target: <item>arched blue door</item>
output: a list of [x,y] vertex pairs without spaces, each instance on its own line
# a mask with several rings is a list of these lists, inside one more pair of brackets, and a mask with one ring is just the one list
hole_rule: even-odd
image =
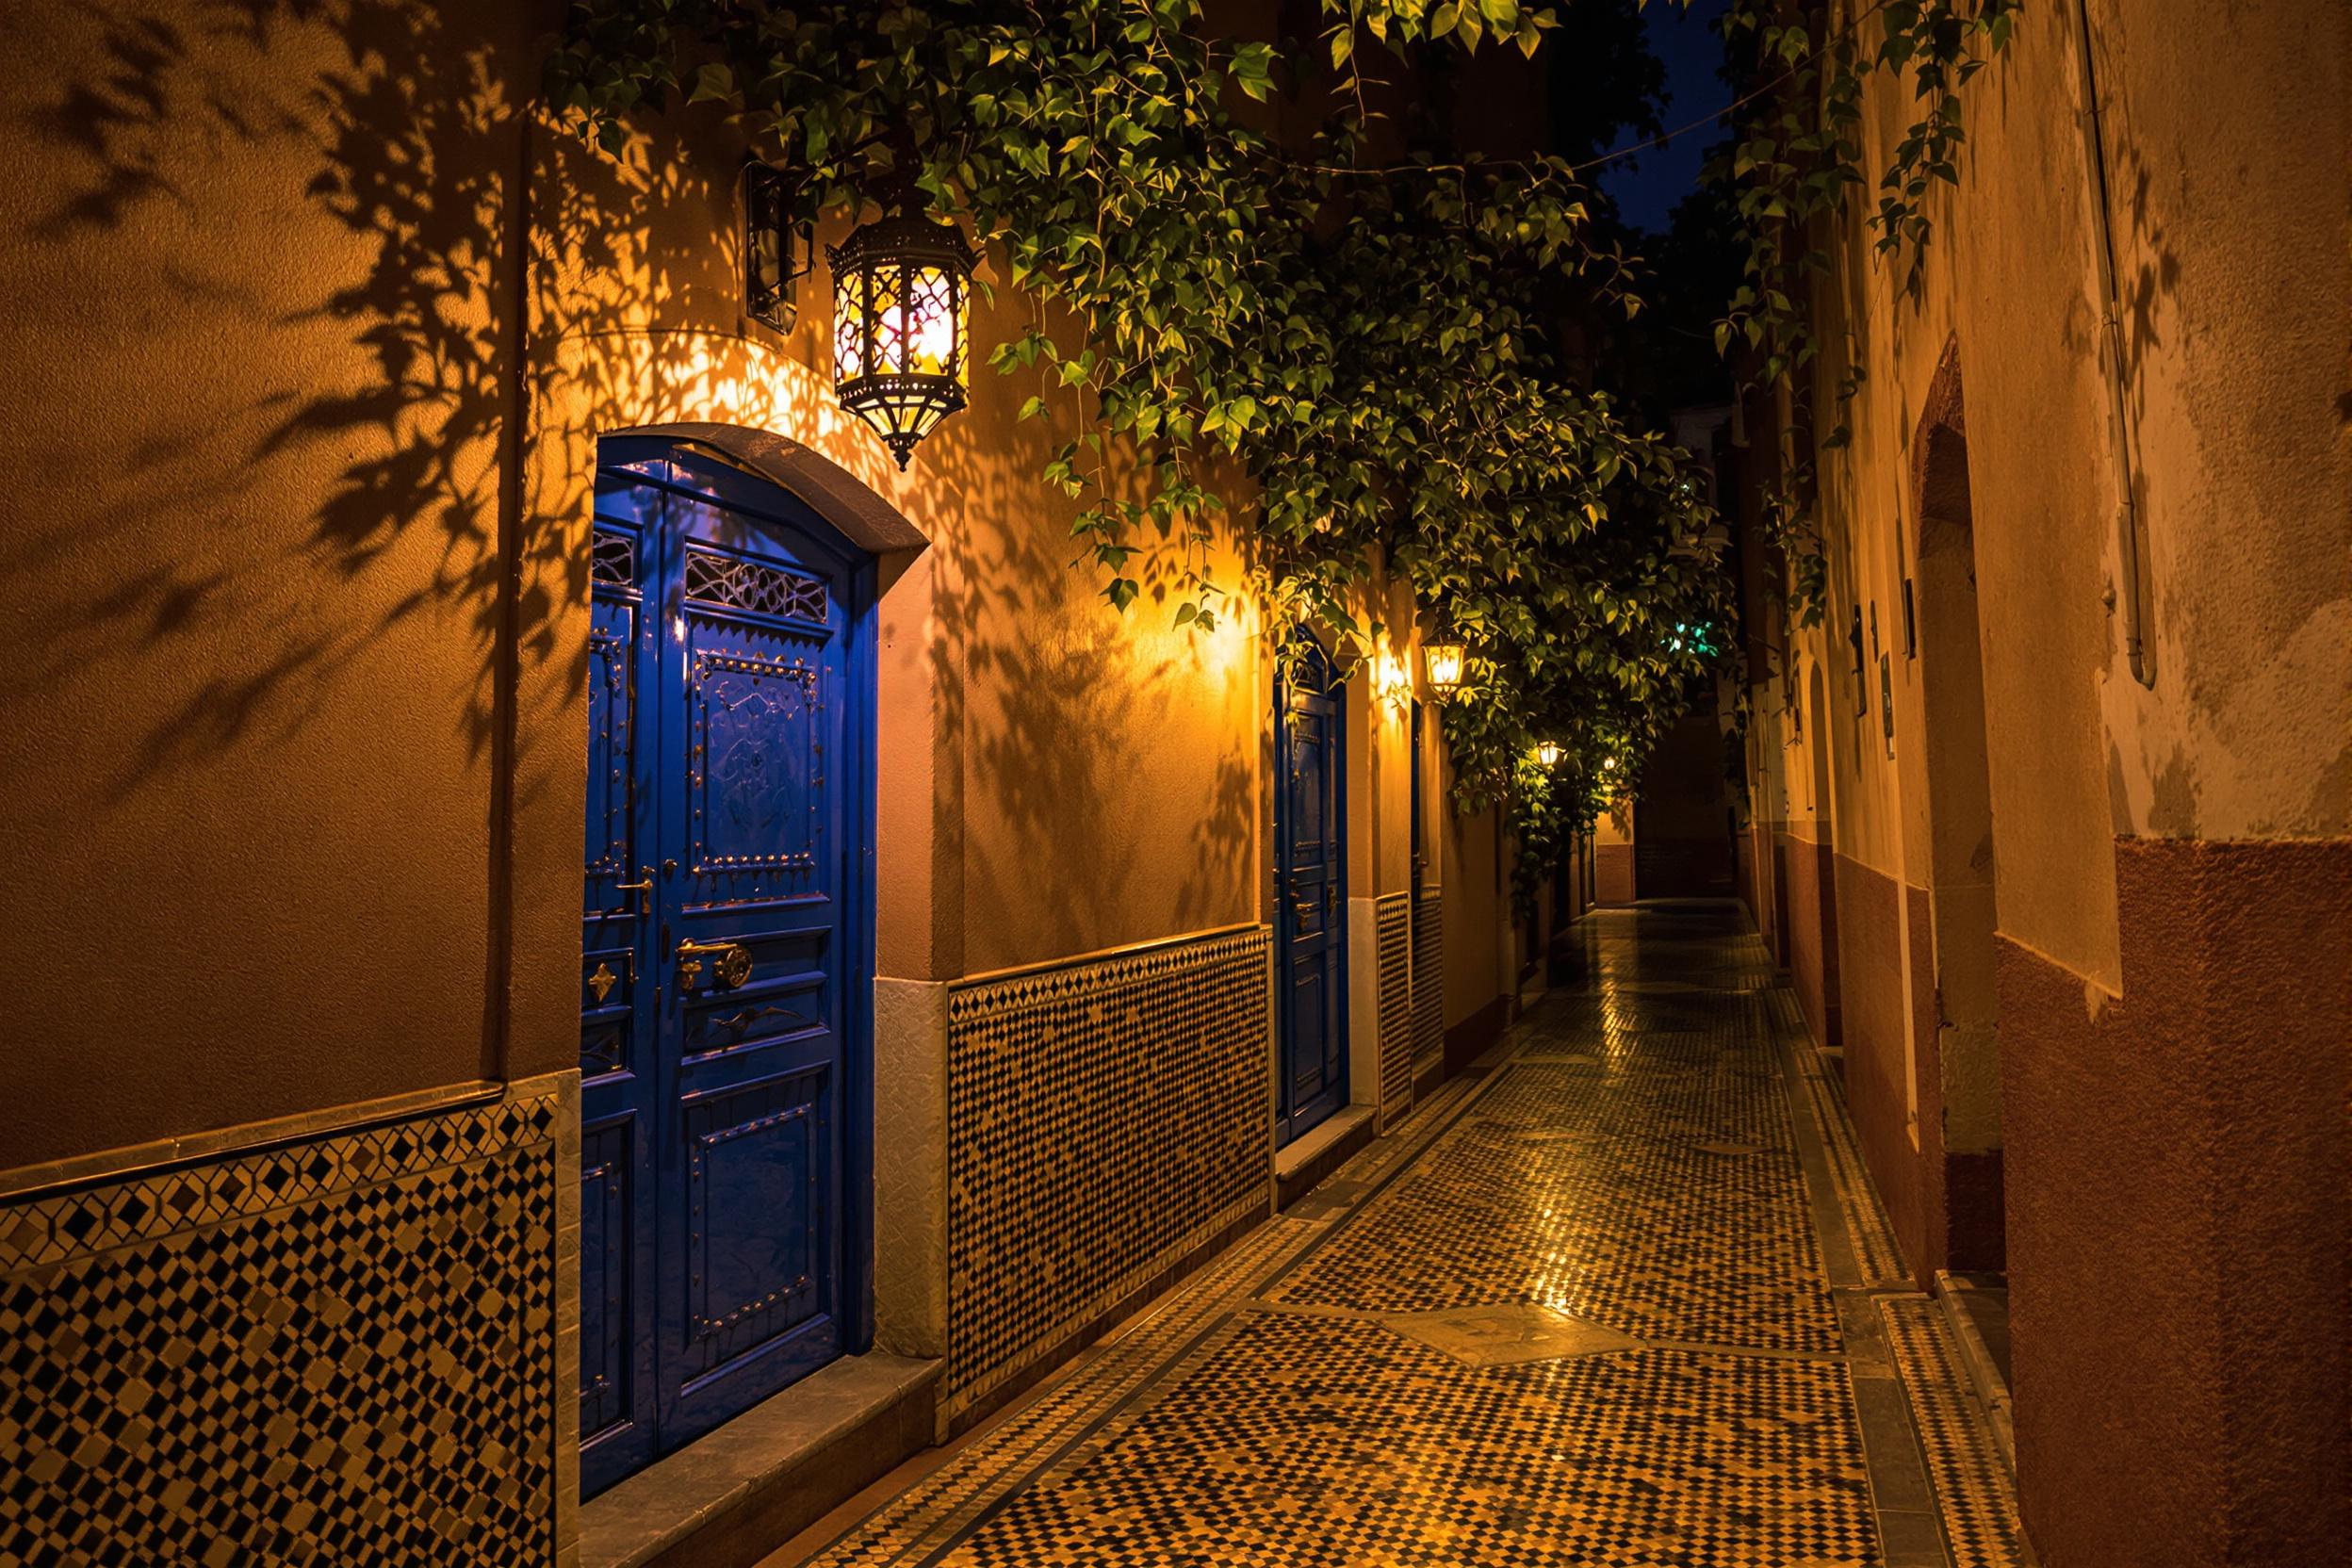
[[581,1440],[583,1490],[594,1492],[860,1345],[865,1030],[869,979],[871,670],[863,616],[872,597],[871,566],[790,493],[721,462],[657,439],[610,439],[600,447],[593,547],[582,1014]]
[[1276,683],[1277,814],[1275,823],[1278,1037],[1281,1070],[1276,1139],[1282,1143],[1315,1126],[1348,1099],[1344,1052],[1347,1010],[1345,850],[1342,690],[1319,644],[1302,634],[1296,666]]

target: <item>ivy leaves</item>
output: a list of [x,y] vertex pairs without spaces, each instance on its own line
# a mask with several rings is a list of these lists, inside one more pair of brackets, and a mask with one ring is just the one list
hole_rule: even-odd
[[[990,243],[1036,317],[985,354],[1027,418],[1077,403],[1078,424],[1049,454],[1041,478],[1079,502],[1070,538],[1121,612],[1139,599],[1148,560],[1171,568],[1178,625],[1217,628],[1239,584],[1216,576],[1218,519],[1244,534],[1253,593],[1276,628],[1314,622],[1368,652],[1367,583],[1383,575],[1410,585],[1421,613],[1476,645],[1475,690],[1444,717],[1463,804],[1509,800],[1525,855],[1543,855],[1560,826],[1543,803],[1577,793],[1519,787],[1539,726],[1631,752],[1671,720],[1701,655],[1675,641],[1675,627],[1729,617],[1712,518],[1683,482],[1685,455],[1627,419],[1614,398],[1566,374],[1553,348],[1552,301],[1617,299],[1618,256],[1595,238],[1583,187],[1559,159],[1495,167],[1426,152],[1375,167],[1361,155],[1367,118],[1348,109],[1368,54],[1414,48],[1538,47],[1555,14],[1510,0],[1326,0],[1321,50],[1288,59],[1267,41],[1210,37],[1196,0],[1069,0],[1036,8],[972,0],[768,5],[750,0],[576,0],[547,73],[550,100],[603,146],[618,149],[629,116],[680,102],[718,105],[763,155],[803,172],[806,214],[859,204],[887,182],[907,180]],[[1275,100],[1334,112],[1311,144],[1276,141],[1243,106]]]
[[[1788,385],[1801,423],[1806,420],[1808,376],[1821,351],[1809,309],[1815,282],[1829,275],[1830,257],[1814,240],[1864,180],[1859,141],[1865,79],[1873,72],[1910,77],[1920,111],[1896,145],[1878,184],[1875,251],[1903,264],[1904,287],[1918,288],[1921,255],[1934,229],[1926,209],[1936,184],[1956,185],[1965,132],[1960,88],[2008,44],[2021,0],[1880,0],[1875,46],[1865,43],[1857,24],[1831,32],[1783,21],[1775,0],[1740,0],[1725,17],[1725,35],[1749,57],[1753,73],[1770,90],[1741,118],[1733,145],[1713,171],[1736,188],[1736,208],[1749,246],[1744,279],[1713,329],[1718,351],[1744,358],[1756,385]],[[1813,467],[1800,442],[1789,440],[1765,506],[1765,531],[1788,564],[1790,607],[1800,626],[1820,625],[1828,584],[1823,542],[1812,513]],[[1827,421],[1816,443],[1823,450],[1844,446],[1849,434],[1841,418]],[[1838,384],[1836,404],[1840,411],[1860,383],[1859,369],[1849,369]]]

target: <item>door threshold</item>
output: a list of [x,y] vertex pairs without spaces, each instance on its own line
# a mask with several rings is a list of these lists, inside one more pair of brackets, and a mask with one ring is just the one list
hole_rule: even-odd
[[1276,1152],[1277,1212],[1296,1202],[1372,1139],[1374,1133],[1374,1107],[1367,1104],[1349,1104],[1336,1109],[1323,1120]]
[[935,1440],[937,1391],[943,1362],[872,1353],[835,1360],[684,1447],[614,1485],[580,1507],[578,1568],[744,1568]]

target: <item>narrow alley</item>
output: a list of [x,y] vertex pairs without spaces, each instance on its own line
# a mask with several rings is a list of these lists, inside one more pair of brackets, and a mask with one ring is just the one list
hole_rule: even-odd
[[0,1568],[2340,1568],[2352,1529],[2352,4],[2297,0],[12,0],[0,90],[0,407],[28,457],[0,513]]
[[1815,1067],[1794,999],[1736,906],[1692,903],[1594,912],[1573,938],[1584,974],[1549,991],[1481,1062],[1287,1211],[967,1441],[912,1462],[769,1559],[765,1565],[1494,1563],[1659,1568],[1997,1565],[2019,1562],[2008,1475],[1942,1309],[1905,1279],[1835,1090]]

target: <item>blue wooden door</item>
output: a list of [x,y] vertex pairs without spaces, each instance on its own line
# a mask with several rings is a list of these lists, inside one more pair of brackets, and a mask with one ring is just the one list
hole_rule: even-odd
[[1277,1138],[1284,1142],[1315,1126],[1348,1099],[1344,1052],[1347,1012],[1345,853],[1343,773],[1344,713],[1331,666],[1320,645],[1306,638],[1296,668],[1276,685],[1277,814],[1276,819],[1276,919],[1280,1070]]
[[790,495],[718,462],[649,441],[608,441],[599,469],[591,660],[588,928],[583,958],[582,1486],[592,1492],[703,1432],[843,1352],[861,1339],[862,1299],[852,1268],[864,1161],[852,1131],[865,1000],[867,674],[857,616],[869,593],[866,566]]

